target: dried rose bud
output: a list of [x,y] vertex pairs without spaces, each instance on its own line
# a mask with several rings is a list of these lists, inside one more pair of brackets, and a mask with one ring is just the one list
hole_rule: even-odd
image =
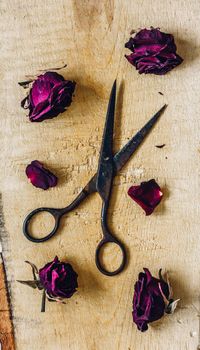
[[128,195],[138,204],[143,208],[146,213],[146,215],[150,215],[154,210],[155,208],[160,202],[163,196],[163,194],[159,186],[154,179],[151,179],[150,181],[144,182],[137,186],[131,186],[128,191]]
[[36,187],[46,190],[50,187],[53,187],[57,185],[57,177],[51,172],[45,168],[43,166],[38,160],[33,160],[26,168],[26,174],[31,183]]
[[159,274],[159,279],[152,276],[150,272],[147,268],[143,268],[145,273],[141,272],[138,276],[138,280],[135,284],[133,302],[133,320],[136,324],[138,329],[143,332],[148,329],[148,323],[158,320],[166,313],[173,313],[178,303],[179,299],[174,301],[172,298],[172,289],[168,281],[166,282],[163,278],[160,269]]
[[76,83],[74,81],[66,80],[59,74],[55,72],[46,72],[45,74],[39,75],[33,83],[28,96],[21,102],[21,106],[26,109],[29,108],[29,117],[30,121],[35,122],[40,122],[46,119],[50,119],[56,117],[59,113],[63,113],[67,107],[71,105],[72,99],[72,95],[74,92]]
[[51,301],[58,302],[65,304],[64,299],[69,298],[77,291],[78,285],[77,280],[78,276],[69,263],[60,262],[57,256],[56,256],[53,261],[46,264],[45,266],[38,270],[38,268],[32,263],[26,260],[26,263],[30,264],[32,268],[33,280],[24,281],[20,280],[17,281],[34,289],[43,290],[42,304],[41,308],[41,312],[45,312],[45,300]]
[[52,299],[69,298],[75,293],[78,286],[77,279],[78,275],[77,274],[69,263],[60,262],[57,255],[54,260],[43,267],[39,271],[39,276],[40,280],[46,291],[48,296]]
[[135,36],[130,38],[128,42],[124,46],[133,52],[129,55],[125,55],[128,61],[134,66],[135,66],[139,73],[163,75],[174,68],[178,65],[182,63],[183,60],[176,52],[177,49],[175,44],[173,35],[162,32],[159,29],[153,28],[149,29],[143,29],[138,32]]

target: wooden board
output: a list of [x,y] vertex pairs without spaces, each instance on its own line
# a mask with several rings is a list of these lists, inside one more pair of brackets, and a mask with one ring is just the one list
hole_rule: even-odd
[[14,337],[12,319],[10,303],[8,291],[8,288],[6,280],[7,280],[4,263],[2,256],[2,254],[0,254],[0,313],[1,317],[0,324],[0,349],[3,350],[15,350]]
[[[63,0],[2,0],[1,5],[0,33],[1,38],[0,74],[1,110],[0,126],[1,164],[0,184],[7,237],[4,241],[8,278],[11,285],[11,297],[14,320],[16,346],[18,350],[100,350],[104,349],[121,350],[194,350],[198,344],[198,317],[193,305],[199,308],[198,301],[200,281],[199,274],[199,165],[200,147],[199,143],[200,73],[199,49],[200,43],[200,2],[196,0],[187,1],[143,0],[77,1]],[[38,245],[29,243],[22,235],[22,222],[28,212],[38,206],[64,206],[71,201],[96,170],[106,108],[111,85],[117,76],[119,94],[116,117],[115,150],[119,149],[164,103],[168,103],[168,109],[140,149],[115,179],[110,210],[110,226],[115,234],[124,242],[129,253],[128,266],[124,273],[113,278],[101,275],[96,268],[94,261],[95,248],[101,237],[100,218],[101,201],[95,194],[77,210],[62,221],[62,228],[56,238],[45,244]],[[68,67],[60,71],[66,78],[76,80],[77,86],[74,101],[68,111],[57,118],[38,124],[30,123],[19,103],[26,93],[16,82],[26,80],[26,75],[35,75],[48,68],[60,66],[67,62]],[[152,25],[175,35],[179,54],[184,57],[184,63],[166,76],[140,76],[124,57],[126,50],[123,44],[128,40],[130,30]],[[166,317],[154,325],[144,334],[138,332],[132,321],[132,300],[134,284],[138,274],[145,265],[155,274],[160,267],[169,271],[175,296],[182,298],[179,307],[173,316]],[[30,269],[23,260],[33,261],[39,268],[57,255],[73,264],[79,275],[79,292],[64,305],[48,303],[45,315],[40,313],[40,297],[36,291],[17,283],[16,279],[30,279]],[[152,216],[146,217],[141,209],[126,194],[132,184],[155,178],[164,190],[164,200]],[[25,175],[25,165],[36,158],[55,171],[59,178],[59,186],[46,192],[30,186]],[[115,264],[118,255],[109,251],[110,263]],[[156,149],[155,144],[167,144],[163,149]]]

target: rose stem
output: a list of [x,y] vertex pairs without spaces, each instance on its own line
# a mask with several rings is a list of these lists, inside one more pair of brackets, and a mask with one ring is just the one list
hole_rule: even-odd
[[42,297],[41,312],[45,312],[46,297],[46,293],[44,289]]

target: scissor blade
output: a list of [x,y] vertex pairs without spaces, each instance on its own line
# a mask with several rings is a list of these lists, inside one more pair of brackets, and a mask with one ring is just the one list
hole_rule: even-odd
[[115,105],[116,95],[116,80],[115,80],[112,87],[109,100],[107,111],[105,124],[104,129],[104,133],[103,133],[101,149],[99,159],[99,170],[100,172],[101,165],[101,161],[105,161],[104,160],[105,157],[112,156],[113,134],[114,122]]
[[140,131],[138,131],[136,135],[117,153],[115,155],[113,159],[114,160],[115,168],[116,172],[117,172],[124,166],[131,156],[137,149],[142,142],[148,134],[166,108],[167,107],[166,103],[147,123],[146,123]]
[[[115,174],[124,166],[131,156],[136,150],[140,144],[144,139],[150,131],[161,115],[164,111],[166,109],[167,105],[165,104],[144,126],[136,135],[132,137],[132,139],[118,152],[117,152],[113,158],[115,170]],[[84,191],[89,194],[93,193],[97,191],[97,172],[91,179],[86,186],[85,185]]]
[[116,89],[116,79],[113,84],[108,105],[107,113],[106,118],[104,129],[100,154],[99,158],[99,162],[97,174],[97,178],[96,182],[97,190],[103,199],[105,200],[108,198],[110,191],[113,175],[113,151],[112,153],[113,139],[114,117],[115,111]]

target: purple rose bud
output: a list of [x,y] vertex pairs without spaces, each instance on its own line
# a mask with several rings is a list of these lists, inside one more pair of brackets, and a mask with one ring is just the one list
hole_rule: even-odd
[[176,53],[176,47],[173,35],[162,32],[158,29],[153,28],[149,29],[143,29],[138,32],[132,39],[132,36],[124,46],[133,52],[129,55],[125,55],[128,61],[134,66],[135,66],[139,73],[163,75],[174,68],[178,65],[182,63],[183,59]]
[[34,159],[26,168],[26,174],[31,183],[36,187],[46,190],[50,187],[53,187],[57,185],[57,177],[51,172],[45,168],[43,166],[39,161],[35,160]]
[[159,272],[159,279],[152,276],[150,272],[147,268],[144,268],[144,272],[139,273],[138,277],[138,281],[135,283],[135,287],[133,301],[133,320],[136,324],[138,329],[143,332],[148,329],[148,324],[159,319],[166,313],[173,313],[179,300],[174,301],[172,298],[172,290],[169,281],[165,282],[161,274],[161,269]]
[[74,81],[66,80],[59,74],[55,72],[46,72],[45,74],[38,76],[36,80],[33,83],[28,96],[21,102],[21,107],[29,109],[29,117],[30,121],[35,122],[40,122],[46,119],[50,119],[56,117],[59,113],[63,113],[66,109],[71,104],[72,100],[72,95],[74,92],[76,83]]
[[61,300],[64,298],[69,298],[75,293],[78,286],[77,279],[78,275],[77,274],[69,263],[60,262],[57,255],[54,260],[43,267],[39,271],[39,277],[42,284],[50,300]]
[[159,186],[154,179],[152,179],[146,182],[143,182],[139,185],[130,187],[128,191],[128,195],[138,204],[145,210],[146,214],[146,215],[150,215],[154,210],[155,208],[160,202],[163,196],[163,194]]
[[29,261],[25,261],[31,266],[32,270],[33,280],[18,280],[21,284],[26,285],[34,289],[39,289],[37,290],[43,291],[42,296],[41,312],[45,312],[46,300],[51,301],[59,302],[65,304],[64,299],[69,298],[75,293],[78,286],[77,279],[78,275],[77,274],[69,263],[59,262],[57,255],[54,260],[46,265],[42,268],[38,270],[37,266]]

